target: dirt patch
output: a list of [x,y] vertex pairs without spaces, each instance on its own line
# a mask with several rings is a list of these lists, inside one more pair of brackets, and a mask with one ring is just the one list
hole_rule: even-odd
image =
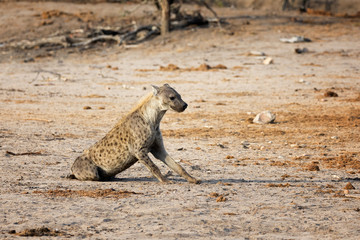
[[129,191],[118,191],[114,189],[106,189],[84,190],[62,190],[59,189],[55,190],[50,190],[44,191],[36,190],[31,193],[35,194],[39,194],[52,197],[80,197],[101,198],[111,198],[118,199],[130,197],[131,195],[140,194],[135,192]]
[[311,163],[306,166],[305,167],[306,170],[311,171],[320,171],[320,166],[319,168],[318,162],[313,162]]
[[286,187],[290,187],[291,185],[288,183],[283,184],[279,183],[281,184],[270,183],[265,186],[267,187],[271,187],[269,188],[276,187],[282,188]]
[[324,165],[324,167],[330,168],[341,169],[353,169],[360,170],[360,163],[359,156],[360,156],[358,152],[345,152],[347,153],[343,153],[338,156],[330,157],[325,157],[318,160]]
[[[207,64],[204,63],[198,66],[199,67],[182,68],[174,64],[171,63],[166,66],[161,66],[159,67],[159,71],[171,72],[174,71],[186,72],[197,71],[211,71],[224,70],[228,68],[224,65],[222,64],[214,65],[216,66],[211,66]],[[137,71],[144,72],[148,72],[157,71],[154,69],[137,69]]]
[[9,233],[15,235],[23,237],[33,237],[52,236],[52,237],[59,236],[68,237],[72,236],[72,235],[64,233],[60,231],[51,229],[47,227],[39,227],[41,228],[36,228],[26,229],[22,231],[18,232],[17,232],[14,230],[10,230]]
[[258,96],[258,93],[254,92],[227,92],[225,93],[215,93],[216,96],[234,97],[238,97],[253,96]]
[[[48,20],[54,18],[60,18],[58,17],[64,18],[65,21],[69,21],[69,19],[74,18],[79,21],[86,22],[90,22],[90,21],[95,19],[94,14],[92,11],[88,12],[70,13],[66,12],[57,10],[51,10],[47,11],[44,11],[40,14],[42,15],[35,15],[36,17],[40,17],[44,20]],[[40,25],[48,25],[54,23],[50,21],[44,21],[40,23],[42,24]]]

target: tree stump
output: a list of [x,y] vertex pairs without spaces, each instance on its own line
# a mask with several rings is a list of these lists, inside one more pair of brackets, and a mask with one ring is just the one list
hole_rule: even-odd
[[162,36],[166,36],[169,32],[170,30],[170,5],[168,0],[159,0],[161,8],[161,34]]

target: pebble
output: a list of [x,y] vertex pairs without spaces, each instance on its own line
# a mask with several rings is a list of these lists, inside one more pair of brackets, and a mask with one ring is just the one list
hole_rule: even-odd
[[244,141],[241,143],[244,149],[248,149],[250,145],[250,143],[246,141]]
[[296,48],[295,51],[295,53],[300,54],[309,52],[310,51],[306,48]]
[[301,78],[299,81],[299,83],[305,83],[306,81],[305,80]]
[[308,145],[304,144],[291,144],[290,147],[293,148],[304,148]]
[[273,64],[274,61],[273,60],[271,57],[268,57],[264,59],[263,64],[266,65]]
[[312,41],[308,38],[306,38],[302,36],[293,36],[295,37],[287,38],[280,38],[280,41],[286,43],[291,43],[306,42],[310,42]]
[[263,124],[267,124],[272,123],[275,121],[276,117],[276,115],[269,111],[264,111],[260,113],[256,115],[257,116],[253,119],[253,123]]
[[355,189],[355,188],[349,181],[344,188],[344,189],[349,190]]
[[338,94],[336,92],[330,91],[328,91],[324,93],[324,96],[327,97],[338,97]]
[[250,51],[248,55],[253,56],[265,56],[266,54],[264,52],[258,51]]

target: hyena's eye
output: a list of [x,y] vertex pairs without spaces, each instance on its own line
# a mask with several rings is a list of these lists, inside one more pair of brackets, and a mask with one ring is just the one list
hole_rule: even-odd
[[176,97],[172,96],[171,95],[170,100],[174,101],[172,100],[175,100],[175,98]]

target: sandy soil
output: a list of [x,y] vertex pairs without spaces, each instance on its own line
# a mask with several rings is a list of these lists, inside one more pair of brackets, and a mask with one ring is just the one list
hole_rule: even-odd
[[[24,51],[2,49],[0,57],[0,104],[1,110],[0,141],[0,239],[12,239],[21,236],[35,236],[44,238],[105,239],[357,239],[360,234],[360,142],[360,65],[360,18],[342,18],[306,15],[289,12],[277,14],[261,11],[246,12],[235,9],[217,9],[219,14],[228,17],[229,26],[222,30],[216,27],[191,29],[173,32],[164,42],[160,37],[131,48],[112,46],[99,46],[82,52],[75,49],[54,51],[43,54],[42,50]],[[194,176],[202,180],[200,185],[189,184],[160,163],[155,161],[175,184],[159,184],[141,164],[136,164],[110,182],[83,182],[62,178],[69,173],[72,162],[80,153],[98,140],[144,95],[151,91],[150,84],[170,83],[190,106],[183,114],[168,112],[163,121],[162,128],[167,151]],[[59,28],[58,24],[63,23],[62,28],[80,28],[87,24],[111,24],[112,15],[135,6],[106,4],[92,5],[66,5],[59,3],[0,3],[2,28],[1,41],[32,39],[37,35],[44,36]],[[41,24],[41,12],[60,8],[65,12],[93,12],[91,22],[69,19],[70,15],[54,17],[51,24]],[[276,114],[275,123],[262,125],[251,123],[256,114],[267,109]],[[283,43],[279,39],[299,35],[310,38],[312,42],[291,44]],[[261,51],[274,60],[272,64],[264,65],[262,57],[251,55],[249,51]],[[4,28],[15,20],[16,31],[10,32],[4,37]],[[224,65],[219,69],[199,68],[203,63],[211,66]],[[307,48],[308,52],[296,55],[295,48]]]

